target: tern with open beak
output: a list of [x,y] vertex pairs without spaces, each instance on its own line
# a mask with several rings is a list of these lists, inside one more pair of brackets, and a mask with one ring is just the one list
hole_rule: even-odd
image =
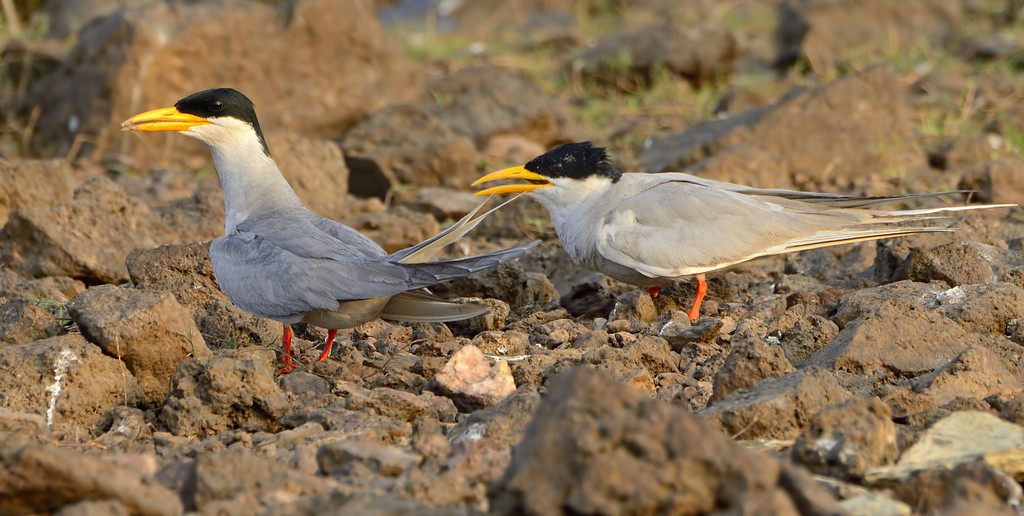
[[259,125],[252,101],[236,90],[225,88],[202,91],[181,99],[173,107],[141,113],[122,123],[122,131],[176,131],[205,143],[210,148],[224,193],[226,213],[225,236],[215,239],[209,251],[217,283],[233,303],[250,314],[283,322],[284,372],[289,372],[295,367],[290,358],[291,324],[304,322],[330,330],[319,361],[327,359],[338,329],[348,328],[379,318],[403,321],[433,322],[461,320],[485,314],[488,306],[450,303],[432,295],[424,289],[440,282],[487,269],[520,256],[537,242],[477,256],[446,260],[434,260],[441,250],[475,227],[490,212],[480,213],[482,205],[446,230],[424,242],[389,255],[379,245],[352,228],[314,214],[305,207],[283,177],[270,154]]
[[941,217],[941,213],[1017,206],[1013,205],[982,205],[889,211],[874,208],[878,205],[910,198],[965,193],[960,191],[859,198],[832,194],[753,188],[696,177],[685,173],[621,173],[613,167],[604,149],[585,142],[562,145],[520,166],[497,171],[478,179],[473,185],[504,179],[519,179],[527,182],[487,188],[476,195],[525,192],[547,209],[563,247],[575,263],[624,282],[646,288],[652,296],[677,280],[694,277],[698,280],[697,296],[688,317],[696,320],[707,288],[705,275],[755,258],[817,248],[920,233],[952,231],[948,228],[898,224]]

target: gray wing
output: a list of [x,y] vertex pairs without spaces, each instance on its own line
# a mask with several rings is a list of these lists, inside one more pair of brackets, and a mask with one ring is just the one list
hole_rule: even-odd
[[258,316],[276,319],[301,318],[301,314],[314,309],[337,310],[340,300],[364,299],[394,295],[428,282],[413,277],[410,271],[385,261],[370,259],[344,260],[303,256],[276,242],[251,232],[246,232],[218,238],[211,245],[210,254],[218,284],[233,302],[241,308]]
[[379,259],[386,256],[386,252],[376,243],[361,233],[343,224],[319,216],[306,210],[293,213],[280,213],[272,212],[251,217],[236,226],[237,232],[256,234],[299,256],[309,258],[326,258],[346,260]]
[[275,216],[253,217],[236,226],[237,233],[216,239],[211,246],[210,252],[215,274],[221,288],[237,306],[254,314],[287,322],[310,310],[337,310],[340,301],[391,296],[490,268],[519,256],[537,242],[483,255],[453,260],[414,264],[398,263],[391,260],[377,244],[348,227],[316,216],[291,216],[276,214]]
[[[642,182],[623,198],[607,201],[615,208],[601,220],[595,241],[596,251],[605,259],[633,269],[649,277],[677,277],[697,274],[760,256],[782,252],[794,240],[819,234],[830,227],[858,223],[858,217],[830,216],[808,204],[809,211],[793,211],[800,203],[781,199],[777,203],[731,190],[711,186],[684,174],[659,174],[660,178],[637,178]],[[681,176],[677,181],[671,176]]]

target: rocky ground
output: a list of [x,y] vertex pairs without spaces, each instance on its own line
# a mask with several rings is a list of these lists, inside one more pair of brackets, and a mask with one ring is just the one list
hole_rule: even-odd
[[1024,197],[1024,23],[1016,0],[691,1],[658,0],[296,1],[14,0],[18,23],[5,12],[0,134],[0,513],[119,514],[479,514],[770,514],[1021,514],[1024,464],[1024,211],[999,210],[946,220],[957,231],[841,247],[763,260],[714,276],[699,320],[684,317],[695,290],[685,281],[656,297],[573,266],[563,253],[542,208],[526,200],[507,207],[447,252],[458,257],[540,237],[545,243],[517,262],[437,288],[444,297],[482,299],[494,308],[489,315],[457,324],[396,324],[378,321],[341,333],[329,361],[313,363],[326,331],[296,326],[297,371],[279,376],[281,325],[240,312],[218,289],[208,258],[209,241],[224,232],[222,195],[206,149],[175,134],[120,134],[120,121],[208,87],[233,86],[254,99],[270,149],[299,196],[317,213],[351,224],[392,251],[420,241],[477,206],[468,183],[487,171],[524,161],[559,143],[588,139],[607,146],[625,171],[681,170],[743,184],[874,195],[963,188],[975,191],[969,202],[1019,203]]

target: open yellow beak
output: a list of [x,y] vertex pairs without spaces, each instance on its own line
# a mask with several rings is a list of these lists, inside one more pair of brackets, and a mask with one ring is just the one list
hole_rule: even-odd
[[473,195],[486,195],[497,194],[530,192],[540,188],[555,186],[548,179],[541,175],[528,171],[522,166],[518,166],[497,171],[484,176],[475,181],[472,185],[474,186],[491,181],[505,179],[522,179],[530,182],[525,184],[513,184],[494,187],[477,192]]
[[132,117],[121,124],[121,131],[183,131],[195,126],[212,124],[208,120],[197,116],[180,112],[176,107],[170,107],[145,112]]

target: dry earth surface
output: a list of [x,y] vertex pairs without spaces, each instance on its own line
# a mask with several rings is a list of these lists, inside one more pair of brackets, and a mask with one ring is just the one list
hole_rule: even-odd
[[[588,139],[607,146],[624,172],[683,170],[716,180],[871,196],[949,189],[974,190],[969,202],[1020,203],[1024,197],[1024,13],[1018,0],[717,1],[609,0],[339,1],[13,0],[21,21],[3,23],[0,132],[0,513],[109,514],[1022,514],[1024,438],[1024,210],[997,210],[949,219],[954,232],[839,247],[758,261],[714,276],[699,320],[684,317],[695,288],[684,281],[656,297],[574,266],[563,252],[543,209],[529,201],[514,202],[448,251],[451,257],[491,250],[535,237],[546,242],[513,264],[437,287],[436,294],[491,304],[489,315],[451,325],[374,322],[341,333],[329,361],[314,363],[325,330],[296,326],[297,371],[279,376],[281,324],[242,313],[219,290],[209,262],[209,241],[223,233],[223,198],[206,149],[176,134],[121,134],[116,125],[136,112],[165,106],[196,90],[231,85],[254,99],[271,151],[300,197],[315,211],[360,229],[390,251],[421,241],[477,206],[468,183],[485,172],[524,161],[559,143]],[[923,200],[922,207],[964,200]]]

